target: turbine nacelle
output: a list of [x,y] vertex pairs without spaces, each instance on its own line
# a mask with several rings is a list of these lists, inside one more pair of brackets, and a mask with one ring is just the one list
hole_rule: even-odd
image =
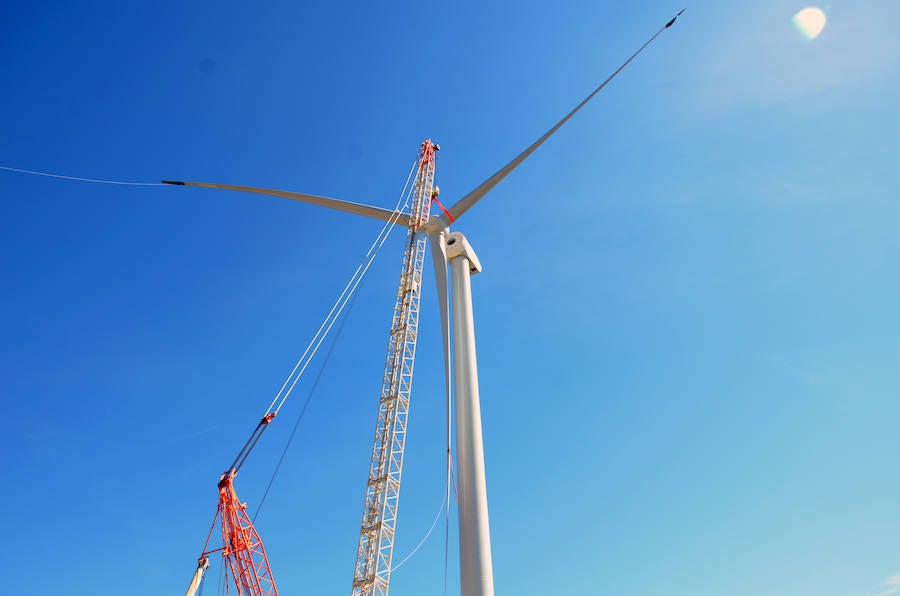
[[481,263],[474,250],[464,235],[459,232],[453,232],[448,235],[446,240],[447,250],[447,260],[449,261],[461,256],[465,257],[469,263],[469,270],[470,274],[480,273],[482,269]]

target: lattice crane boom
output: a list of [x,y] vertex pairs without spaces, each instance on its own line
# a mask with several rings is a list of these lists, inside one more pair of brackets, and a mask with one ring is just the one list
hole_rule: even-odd
[[429,220],[431,204],[438,194],[434,185],[435,165],[435,151],[440,148],[429,139],[422,143],[413,191],[405,252],[389,338],[361,525],[351,596],[386,596],[388,592],[405,441],[417,336],[421,285],[427,237],[421,227]]

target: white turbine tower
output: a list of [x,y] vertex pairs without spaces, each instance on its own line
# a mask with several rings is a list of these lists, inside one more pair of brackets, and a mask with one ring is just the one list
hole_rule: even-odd
[[[615,71],[548,131],[497,172],[438,216],[433,216],[418,228],[427,233],[431,245],[441,316],[446,389],[449,397],[454,386],[458,477],[458,505],[461,596],[493,596],[494,590],[485,474],[470,275],[481,271],[481,263],[464,235],[449,228],[578,112],[685,11],[681,10],[654,34]],[[239,191],[285,198],[390,222],[402,226],[410,226],[410,216],[373,206],[336,199],[294,192],[223,184],[163,180],[168,184]]]

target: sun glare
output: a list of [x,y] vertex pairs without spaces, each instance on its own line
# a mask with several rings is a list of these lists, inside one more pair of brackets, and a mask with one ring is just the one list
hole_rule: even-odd
[[807,7],[796,13],[792,18],[793,24],[804,37],[809,40],[815,39],[824,29],[826,22],[826,15],[822,10],[816,7]]

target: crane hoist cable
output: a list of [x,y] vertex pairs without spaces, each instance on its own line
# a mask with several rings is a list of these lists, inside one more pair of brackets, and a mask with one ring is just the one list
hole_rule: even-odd
[[280,456],[253,516],[251,520],[255,523],[273,485],[276,477],[284,461],[298,429],[304,417],[310,403],[317,390],[319,383],[331,357],[347,321],[354,304],[357,295],[355,295],[348,304],[348,314],[341,321],[336,331],[328,350],[325,355],[323,362],[313,382],[308,395],[301,408],[297,418]]
[[400,217],[408,206],[407,190],[418,162],[414,162],[410,170],[402,192],[393,212],[393,216],[384,225],[340,295],[308,345],[295,366],[270,404],[265,414],[273,412],[278,412],[297,383],[324,339],[325,334],[329,331],[370,267],[378,251],[384,244]]

